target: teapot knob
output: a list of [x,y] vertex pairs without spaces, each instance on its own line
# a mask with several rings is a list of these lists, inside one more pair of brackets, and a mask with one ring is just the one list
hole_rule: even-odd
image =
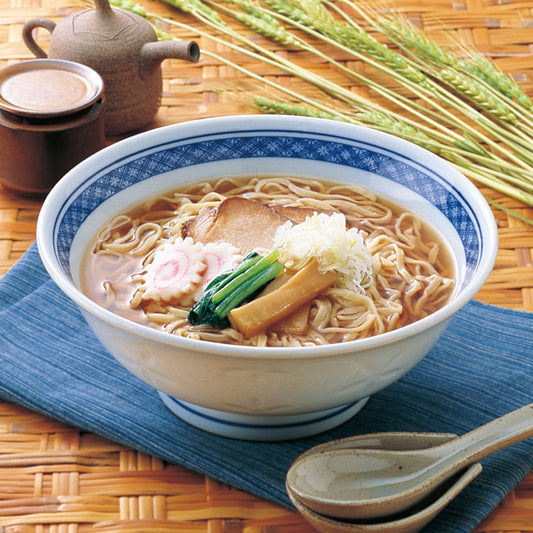
[[97,10],[103,13],[112,11],[112,9],[109,3],[109,0],[95,0],[94,2],[96,10]]

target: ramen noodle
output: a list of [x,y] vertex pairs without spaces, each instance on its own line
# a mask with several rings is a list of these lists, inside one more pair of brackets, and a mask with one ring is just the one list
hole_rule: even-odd
[[[450,299],[454,286],[454,265],[445,242],[429,223],[410,211],[382,199],[363,187],[308,178],[267,176],[262,178],[227,177],[193,184],[159,197],[152,198],[128,212],[119,214],[101,228],[86,254],[81,268],[82,290],[100,305],[130,320],[180,336],[208,341],[259,346],[298,346],[321,345],[360,339],[388,332],[421,319],[443,306]],[[297,310],[306,320],[295,327],[287,318],[248,338],[233,327],[216,328],[203,324],[192,324],[188,318],[192,305],[201,297],[207,282],[200,279],[208,267],[198,268],[191,275],[191,284],[183,293],[154,291],[157,266],[164,265],[165,253],[177,243],[193,255],[214,248],[226,248],[227,268],[234,267],[252,250],[266,254],[279,247],[281,262],[293,236],[293,248],[308,242],[319,249],[347,239],[363,262],[338,273],[337,280]],[[327,227],[318,244],[314,237],[308,237],[311,226],[321,224]],[[337,231],[341,219],[342,232]],[[328,249],[330,255],[339,254]]]

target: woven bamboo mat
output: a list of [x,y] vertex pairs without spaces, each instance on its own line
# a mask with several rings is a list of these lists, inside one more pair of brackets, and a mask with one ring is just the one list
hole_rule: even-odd
[[[204,477],[179,466],[171,465],[6,402],[0,402],[0,533],[81,533],[86,531],[136,533],[151,531],[159,532],[256,533],[310,533],[311,529],[298,514]],[[504,71],[511,74],[533,97],[533,1],[464,0],[396,0],[394,6],[439,40],[437,30],[444,25],[454,29],[459,36],[493,59]],[[243,101],[218,91],[222,86],[247,87],[248,81],[235,71],[205,56],[198,64],[169,60],[164,61],[164,90],[160,111],[150,128],[202,117],[254,112]],[[499,211],[494,211],[499,227],[499,253],[493,273],[476,297],[481,301],[512,308],[533,311],[533,227]],[[31,58],[21,39],[21,27],[25,20],[38,15],[59,20],[81,7],[70,0],[0,0],[0,66]],[[19,198],[0,188],[0,277],[18,260],[35,238],[35,225],[41,203],[37,200]],[[533,533],[533,474],[530,474],[474,532]],[[157,0],[140,0],[140,4],[149,11],[190,23],[192,31],[178,33],[180,38],[196,38],[202,50],[227,53],[210,40],[194,34],[195,22]],[[533,209],[488,189],[481,189],[485,195],[533,219]],[[247,67],[296,88],[299,82],[248,61]],[[339,75],[302,54],[301,59],[307,66],[335,79]],[[44,31],[39,34],[40,41],[46,49],[48,36]]]

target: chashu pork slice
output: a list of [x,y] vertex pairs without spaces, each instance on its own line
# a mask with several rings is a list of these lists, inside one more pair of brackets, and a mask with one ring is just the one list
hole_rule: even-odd
[[319,210],[308,207],[288,206],[279,205],[275,205],[271,207],[279,214],[286,217],[291,220],[295,224],[299,224],[305,222],[306,218],[310,217],[317,213],[325,213],[329,215],[333,214],[334,211]]
[[182,232],[183,237],[190,236],[195,242],[199,241],[205,244],[211,242],[228,242],[240,250],[242,254],[246,254],[257,249],[263,249],[270,250],[274,248],[274,236],[277,228],[289,219],[262,202],[239,197],[232,197],[225,200],[216,208],[202,208],[198,215],[188,221],[184,226]]

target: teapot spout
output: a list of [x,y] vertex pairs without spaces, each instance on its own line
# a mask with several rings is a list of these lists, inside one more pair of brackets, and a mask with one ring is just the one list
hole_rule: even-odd
[[163,60],[168,58],[181,59],[193,62],[198,62],[200,55],[200,50],[198,44],[194,41],[177,41],[169,40],[167,41],[158,41],[145,43],[142,47],[141,52],[141,73],[143,74],[148,72],[159,65]]

